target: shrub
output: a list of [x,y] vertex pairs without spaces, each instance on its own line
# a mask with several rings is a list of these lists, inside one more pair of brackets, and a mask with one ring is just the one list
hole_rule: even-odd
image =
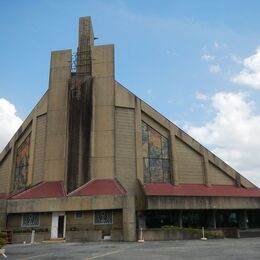
[[[176,230],[187,231],[191,232],[195,234],[200,234],[202,232],[200,228],[184,227],[179,227],[171,225],[164,225],[166,226],[161,226],[161,229],[168,230]],[[205,230],[205,236],[208,238],[224,238],[224,234],[222,230]]]
[[7,242],[6,237],[7,237],[6,233],[2,232],[0,232],[0,248],[2,248]]
[[208,238],[224,238],[224,234],[222,230],[208,230],[210,231],[205,231],[205,236]]

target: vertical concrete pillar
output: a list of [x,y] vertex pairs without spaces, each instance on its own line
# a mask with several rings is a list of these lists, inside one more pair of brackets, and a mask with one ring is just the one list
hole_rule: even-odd
[[209,178],[209,166],[208,153],[203,147],[203,163],[204,177],[204,181],[207,186],[210,186],[211,184]]
[[171,162],[172,177],[171,179],[173,184],[176,185],[180,184],[179,183],[178,174],[178,165],[177,158],[176,139],[175,135],[176,127],[172,124],[170,124],[170,149],[171,159],[170,164]]
[[181,210],[180,209],[178,217],[179,221],[179,227],[183,228],[181,227],[183,227],[183,223],[182,219],[183,215],[183,211]]
[[44,181],[56,181],[65,179],[66,165],[67,139],[67,124],[68,86],[71,75],[71,50],[66,50],[62,51],[56,51],[51,53],[51,61],[50,76],[48,94],[47,118],[46,139],[45,162],[45,172]]
[[239,224],[239,228],[242,229],[248,229],[247,216],[247,211],[245,210],[241,210],[240,212],[239,210],[238,216]]
[[7,218],[6,213],[0,213],[0,230],[3,229],[7,228],[6,227],[6,220]]
[[5,200],[0,200],[0,230],[5,228],[7,223],[7,219],[6,206],[7,201]]
[[123,233],[124,241],[136,241],[136,219],[135,200],[135,196],[131,195],[126,195],[123,208]]
[[208,211],[207,217],[207,219],[206,223],[207,221],[207,226],[210,228],[216,229],[216,210],[212,210]]
[[93,87],[93,105],[92,138],[92,145],[91,149],[92,159],[92,178],[115,178],[115,92],[114,69],[114,45],[106,45],[104,46],[93,46],[92,51],[92,59],[93,57],[92,65]]
[[143,160],[142,141],[142,134],[141,115],[141,103],[140,99],[136,97],[135,100],[135,138],[136,146],[135,144],[136,150],[136,171],[137,177],[142,185],[144,180],[143,173]]
[[32,184],[33,174],[34,154],[35,155],[36,132],[36,124],[37,120],[36,113],[35,114],[32,121],[32,130],[30,140],[30,153],[29,160],[28,171],[27,182],[27,186],[31,185]]

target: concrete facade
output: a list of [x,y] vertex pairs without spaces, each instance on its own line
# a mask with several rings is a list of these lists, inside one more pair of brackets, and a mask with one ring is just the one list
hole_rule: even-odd
[[[79,41],[75,65],[71,49],[52,52],[50,69],[49,88],[0,155],[0,227],[18,231],[14,241],[25,241],[26,234],[20,232],[23,215],[28,214],[28,229],[42,229],[37,239],[49,239],[55,227],[63,238],[70,240],[100,240],[107,236],[114,240],[136,241],[138,235],[137,228],[146,226],[150,212],[157,212],[159,217],[161,211],[167,211],[176,214],[177,222],[181,228],[187,210],[206,210],[206,215],[210,217],[211,227],[216,228],[215,210],[233,210],[228,217],[237,216],[238,227],[247,228],[247,210],[260,210],[260,195],[248,196],[224,196],[172,195],[168,196],[147,194],[146,186],[160,180],[160,184],[181,188],[184,185],[199,185],[206,188],[218,186],[228,186],[244,192],[253,190],[258,193],[257,187],[183,131],[115,80],[114,63],[114,45],[96,46],[90,17],[80,18]],[[73,196],[74,191],[84,189],[85,185],[91,184],[93,180],[112,180],[125,191],[120,195],[107,190],[107,185],[84,195]],[[43,195],[39,192],[32,192],[32,197],[17,198],[16,194],[29,194],[42,183],[54,183],[61,182],[63,196]],[[144,125],[150,128],[147,138],[156,138],[162,154],[150,158],[151,144],[144,144]],[[18,153],[22,148],[22,154],[26,153],[26,164],[20,164]],[[34,214],[39,214],[40,226],[36,228],[33,222]],[[151,166],[153,161],[163,166],[157,170]],[[101,224],[95,225],[95,214],[99,214]],[[75,212],[81,212],[79,218],[74,218]],[[147,230],[150,236],[157,233]],[[148,149],[148,157],[144,153],[144,149]],[[151,178],[148,182],[145,174]],[[166,150],[159,145],[164,145]],[[226,216],[224,211],[222,218]]]

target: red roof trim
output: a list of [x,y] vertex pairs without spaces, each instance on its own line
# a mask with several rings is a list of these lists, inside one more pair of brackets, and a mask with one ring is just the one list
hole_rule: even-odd
[[8,197],[8,193],[0,193],[0,199],[6,199]]
[[186,196],[197,197],[195,196],[204,197],[260,197],[260,189],[256,188],[252,188],[248,189],[240,187],[225,185],[216,185],[208,186],[200,184],[182,184],[177,186],[167,183],[150,183],[144,185],[144,191],[147,196]]
[[64,190],[63,183],[62,181],[56,181],[52,182],[42,182],[28,189],[17,194],[16,194],[9,196],[9,198],[14,199],[29,199],[44,198],[61,197],[65,197],[66,195]]
[[70,196],[90,196],[109,195],[113,195],[111,196],[120,195],[124,195],[126,192],[116,179],[92,179],[87,183],[78,188],[69,194],[67,195]]

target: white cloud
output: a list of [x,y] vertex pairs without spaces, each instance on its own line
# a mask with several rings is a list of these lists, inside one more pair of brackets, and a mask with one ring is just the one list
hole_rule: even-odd
[[201,57],[201,59],[206,61],[210,61],[215,59],[215,56],[208,54],[203,54]]
[[231,59],[236,63],[238,64],[242,64],[243,62],[240,57],[239,57],[235,55],[231,55]]
[[220,72],[221,72],[221,67],[217,64],[213,64],[215,65],[210,65],[209,70],[210,72],[216,74]]
[[219,48],[219,43],[215,41],[213,44],[216,49]]
[[252,55],[246,58],[242,62],[244,67],[238,74],[233,76],[230,80],[235,83],[238,84],[246,85],[253,88],[258,89],[260,89],[260,45],[256,50],[255,54]]
[[209,122],[202,126],[198,127],[190,125],[186,125],[187,132],[193,137],[205,145],[213,147],[212,152],[224,160],[242,174],[260,187],[260,154],[259,150],[260,144],[260,115],[253,115],[254,103],[247,101],[248,97],[246,93],[218,92],[211,99],[213,108],[216,113],[213,119]]
[[16,114],[16,110],[14,105],[12,104],[7,100],[3,98],[0,98],[0,130],[1,128],[0,137],[0,152],[4,148],[7,143],[8,143],[12,136],[17,130],[22,123],[22,121]]
[[216,41],[214,41],[213,45],[215,49],[217,49],[222,48],[222,49],[227,47],[227,44],[225,43],[220,43]]
[[202,93],[197,92],[196,95],[196,99],[201,100],[207,100],[208,98],[208,96]]

